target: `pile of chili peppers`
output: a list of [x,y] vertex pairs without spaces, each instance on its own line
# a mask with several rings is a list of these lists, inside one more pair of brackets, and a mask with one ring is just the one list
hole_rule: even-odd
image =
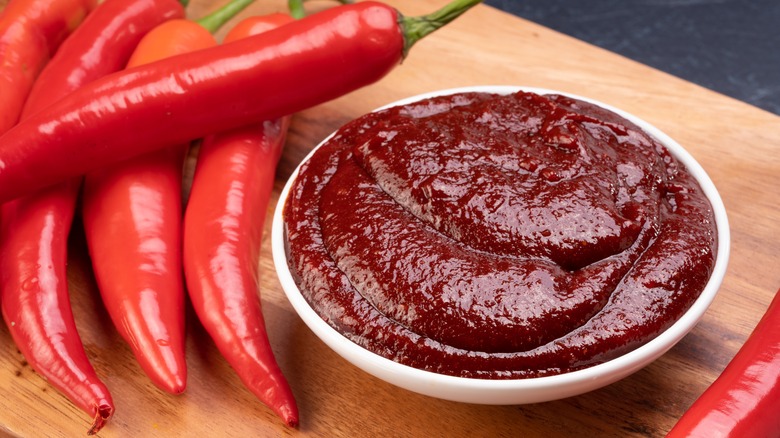
[[[184,392],[187,382],[184,342],[186,293],[202,325],[248,389],[293,428],[299,423],[294,396],[275,359],[265,329],[257,278],[259,247],[275,172],[292,114],[373,83],[396,67],[416,42],[458,16],[482,0],[456,0],[424,17],[406,17],[382,2],[341,0],[342,4],[302,18],[301,0],[289,0],[297,20],[283,14],[249,18],[236,25],[220,45],[211,34],[253,0],[236,0],[197,22],[185,20],[185,7],[176,0],[42,0],[10,0],[0,16],[0,299],[4,319],[21,353],[37,372],[94,419],[88,433],[97,433],[114,413],[112,396],[91,365],[79,337],[69,301],[66,269],[68,236],[75,215],[81,213],[95,278],[109,316],[152,382],[172,395]],[[202,140],[188,203],[182,208],[182,165],[191,143]]]

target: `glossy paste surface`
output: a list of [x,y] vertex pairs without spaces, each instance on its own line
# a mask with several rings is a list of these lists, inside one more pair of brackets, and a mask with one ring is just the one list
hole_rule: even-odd
[[368,114],[343,127],[302,166],[284,209],[288,263],[303,296],[326,322],[356,343],[380,355],[410,366],[444,374],[482,378],[521,378],[558,374],[603,362],[637,347],[660,333],[684,313],[705,287],[715,262],[716,232],[711,206],[693,177],[665,148],[623,117],[589,103],[562,96],[521,92],[506,96],[484,93],[465,93],[437,97]]

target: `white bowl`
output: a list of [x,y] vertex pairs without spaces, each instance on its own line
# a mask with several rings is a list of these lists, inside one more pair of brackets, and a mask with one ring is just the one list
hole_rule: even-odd
[[439,374],[410,367],[382,357],[359,346],[340,334],[319,317],[303,297],[291,275],[286,259],[282,211],[291,185],[298,173],[298,169],[293,173],[282,192],[274,215],[272,227],[272,244],[274,261],[280,282],[290,302],[301,318],[314,333],[333,350],[354,365],[368,373],[397,386],[425,395],[458,402],[501,405],[544,402],[577,395],[606,386],[632,374],[661,356],[684,337],[698,322],[714,299],[726,271],[730,247],[730,235],[726,212],[720,196],[708,175],[694,158],[676,142],[658,129],[633,115],[594,100],[553,90],[512,86],[480,86],[438,91],[415,96],[392,103],[382,108],[405,104],[433,96],[473,91],[507,94],[521,90],[542,94],[561,94],[592,103],[614,112],[633,122],[666,147],[680,161],[697,180],[712,205],[717,227],[717,258],[712,274],[705,288],[686,313],[669,328],[653,339],[632,351],[607,362],[584,369],[557,375],[533,378],[504,380],[465,378]]

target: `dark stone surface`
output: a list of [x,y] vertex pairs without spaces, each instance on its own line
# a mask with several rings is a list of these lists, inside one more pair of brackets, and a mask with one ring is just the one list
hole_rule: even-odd
[[486,0],[487,4],[604,48],[711,89],[780,115],[780,0],[591,0],[585,1],[563,0]]

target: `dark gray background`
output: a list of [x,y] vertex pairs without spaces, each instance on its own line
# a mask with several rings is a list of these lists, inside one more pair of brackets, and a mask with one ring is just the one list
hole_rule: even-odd
[[484,0],[487,4],[625,56],[711,89],[780,115],[780,0],[567,0]]

